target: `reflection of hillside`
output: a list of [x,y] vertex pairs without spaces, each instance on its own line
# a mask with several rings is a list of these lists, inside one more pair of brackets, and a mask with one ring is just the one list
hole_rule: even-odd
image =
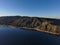
[[44,31],[55,33],[60,33],[60,20],[59,19],[55,19],[45,18],[31,17],[27,17],[15,16],[11,16],[7,17],[0,17],[0,25],[10,25],[18,27],[25,27],[30,28],[34,28]]

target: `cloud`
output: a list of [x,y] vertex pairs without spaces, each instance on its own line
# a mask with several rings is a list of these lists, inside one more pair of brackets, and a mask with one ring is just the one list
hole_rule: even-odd
[[0,13],[0,16],[10,16],[8,14]]

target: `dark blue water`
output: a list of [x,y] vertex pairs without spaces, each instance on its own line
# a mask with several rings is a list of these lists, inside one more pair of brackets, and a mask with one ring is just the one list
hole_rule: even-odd
[[15,28],[7,26],[0,26],[0,45],[60,45],[60,36],[49,35],[49,34],[35,31],[27,30],[21,29],[19,28]]

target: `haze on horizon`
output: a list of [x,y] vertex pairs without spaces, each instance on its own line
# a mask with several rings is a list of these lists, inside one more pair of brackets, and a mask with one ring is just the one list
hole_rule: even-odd
[[45,17],[51,17],[60,18],[60,0],[0,0],[0,16],[14,16],[18,15],[23,16],[33,16],[42,17],[40,16]]

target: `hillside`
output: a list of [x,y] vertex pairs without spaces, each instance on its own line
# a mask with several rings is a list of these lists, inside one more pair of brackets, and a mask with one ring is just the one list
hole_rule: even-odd
[[48,18],[37,17],[33,17],[21,16],[7,16],[3,17],[0,17],[0,25],[9,25],[19,27],[23,27],[37,29],[35,30],[40,31],[47,32],[53,34],[60,34],[60,19],[56,19]]

